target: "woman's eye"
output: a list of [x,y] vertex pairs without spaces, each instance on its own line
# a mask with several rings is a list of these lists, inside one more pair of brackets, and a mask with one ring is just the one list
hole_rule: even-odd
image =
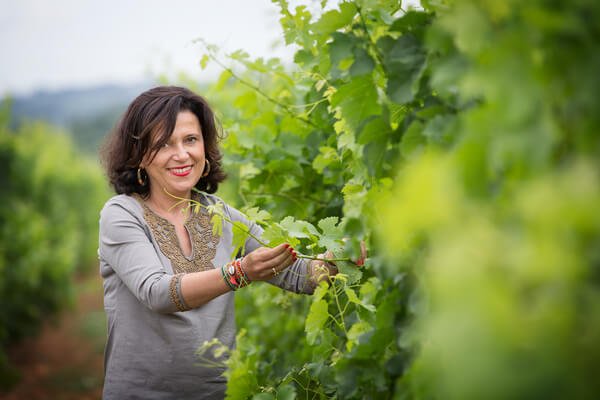
[[195,143],[198,139],[195,137],[190,137],[187,139],[188,143]]

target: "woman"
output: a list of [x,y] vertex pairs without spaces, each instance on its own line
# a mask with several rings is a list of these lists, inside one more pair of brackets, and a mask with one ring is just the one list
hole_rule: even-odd
[[[222,169],[214,115],[205,100],[187,89],[176,87],[157,87],[143,93],[131,103],[106,145],[103,154],[110,182],[118,195],[109,200],[101,212],[99,246],[100,271],[103,278],[105,307],[108,325],[108,335],[105,353],[105,370],[104,399],[150,398],[175,399],[223,398],[226,387],[222,369],[200,367],[194,353],[206,341],[216,338],[229,347],[235,347],[234,290],[254,281],[267,281],[287,290],[310,294],[319,279],[327,278],[320,271],[336,274],[335,268],[322,262],[306,263],[287,243],[271,248],[261,247],[255,240],[247,239],[244,252],[236,262],[231,263],[232,241],[231,225],[224,223],[222,235],[214,235],[209,215],[203,211],[197,214],[183,211],[185,204],[173,207],[176,202],[172,196],[195,200],[207,205],[223,201],[214,196],[197,194],[192,188],[213,194],[226,176]],[[247,221],[238,211],[224,204],[224,212],[232,221],[244,221],[254,236],[261,236],[261,227]]]

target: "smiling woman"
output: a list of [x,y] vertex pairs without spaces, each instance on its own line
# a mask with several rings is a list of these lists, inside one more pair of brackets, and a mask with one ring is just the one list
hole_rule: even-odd
[[194,113],[186,110],[178,113],[174,129],[171,136],[165,144],[153,154],[148,155],[143,161],[140,167],[145,169],[150,180],[153,184],[150,197],[155,201],[166,194],[159,187],[166,189],[169,193],[182,197],[190,198],[190,190],[200,179],[204,169],[209,170],[210,163],[204,156],[204,144],[200,124]]
[[[205,100],[187,89],[176,87],[157,87],[141,94],[130,106],[109,139],[103,153],[109,179],[118,195],[109,200],[101,212],[99,245],[100,271],[104,281],[104,302],[108,325],[108,335],[105,353],[105,372],[104,399],[154,398],[169,399],[224,398],[226,383],[222,368],[198,367],[194,354],[204,343],[216,338],[231,349],[235,344],[234,291],[256,281],[267,281],[286,290],[311,294],[318,280],[328,278],[321,272],[324,268],[333,275],[338,270],[321,261],[308,262],[297,258],[294,249],[285,243],[273,248],[263,247],[253,238],[262,236],[262,229],[213,194],[226,176],[223,172],[214,115]],[[233,234],[231,226],[224,226],[219,237],[213,233],[210,217],[204,210],[196,213],[175,200],[171,195],[200,202],[205,205],[222,203],[225,215],[232,221],[246,224],[251,234],[237,260],[231,260]]]

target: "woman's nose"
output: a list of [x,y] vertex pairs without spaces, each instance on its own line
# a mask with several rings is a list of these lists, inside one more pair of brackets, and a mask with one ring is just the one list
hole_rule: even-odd
[[180,160],[184,160],[188,158],[188,154],[186,149],[185,148],[182,144],[177,144],[174,149],[174,153],[173,157],[176,159]]

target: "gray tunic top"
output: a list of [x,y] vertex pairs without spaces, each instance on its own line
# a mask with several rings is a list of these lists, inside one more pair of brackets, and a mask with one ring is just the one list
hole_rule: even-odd
[[[108,326],[108,334],[105,352],[105,378],[103,399],[208,399],[223,398],[226,386],[222,368],[209,368],[196,365],[201,361],[195,353],[204,342],[216,338],[231,348],[235,347],[234,292],[228,292],[197,308],[190,310],[180,294],[180,278],[186,273],[218,268],[231,261],[232,243],[232,226],[224,221],[221,236],[213,234],[209,215],[203,210],[189,218],[186,225],[192,244],[192,253],[189,258],[182,252],[173,224],[152,211],[139,196],[118,195],[109,200],[101,211],[99,245],[100,272],[103,279],[105,308]],[[310,285],[308,263],[300,259],[270,283],[298,293],[311,293],[313,289]],[[255,236],[260,237],[263,229],[247,220],[238,211],[224,204],[225,215],[234,221],[243,221]],[[223,201],[216,197],[197,195],[197,199],[206,205]],[[245,244],[245,255],[261,245],[250,237]]]

